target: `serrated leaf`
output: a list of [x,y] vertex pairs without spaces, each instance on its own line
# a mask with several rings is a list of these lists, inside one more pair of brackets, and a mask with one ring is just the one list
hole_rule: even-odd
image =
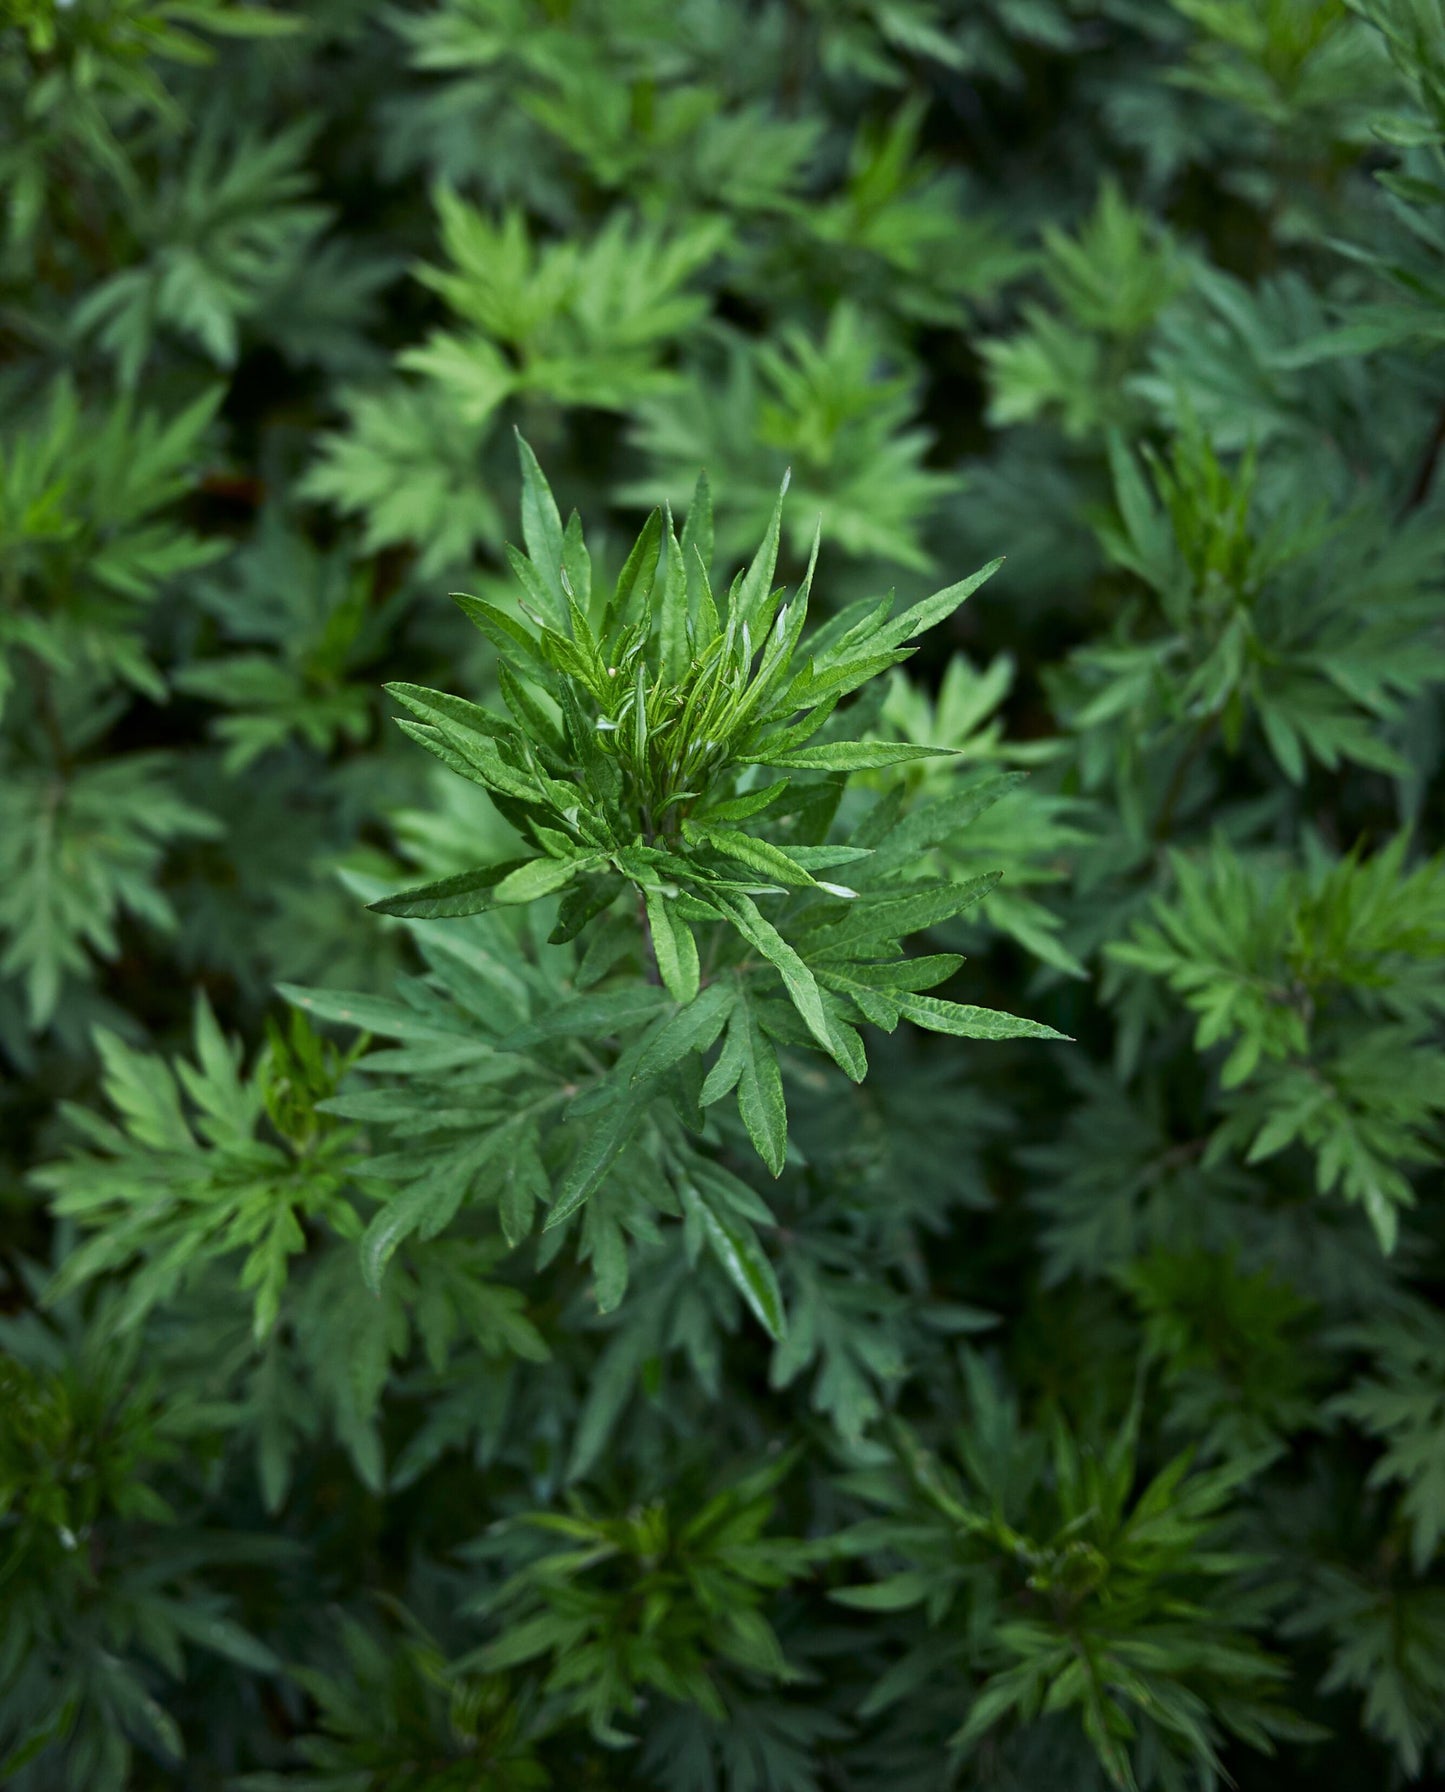
[[956,756],[956,749],[919,746],[906,743],[878,741],[874,742],[830,742],[746,756],[742,762],[801,769],[849,772],[882,767],[921,759]]
[[693,1000],[666,1019],[655,1025],[637,1062],[635,1080],[659,1076],[688,1055],[707,1051],[721,1033],[736,999],[736,987],[729,981],[719,981],[711,984]]
[[964,1038],[993,1040],[1015,1038],[1038,1038],[1072,1042],[1070,1037],[1040,1023],[995,1010],[947,1002],[930,996],[899,992],[893,997],[903,1016],[929,1030]]
[[544,1224],[544,1231],[551,1231],[565,1223],[583,1204],[601,1183],[626,1146],[643,1117],[642,1105],[624,1101],[615,1101],[604,1113],[601,1119],[589,1125]]
[[520,432],[515,431],[522,472],[522,528],[528,553],[541,578],[547,607],[546,620],[558,629],[565,626],[568,608],[561,582],[563,559],[563,526],[555,499],[533,451]]
[[645,907],[654,954],[665,986],[674,1000],[682,1004],[691,1003],[699,991],[700,969],[697,945],[688,923],[677,914],[675,907],[658,891],[649,889],[644,892]]
[[372,911],[395,917],[419,919],[461,918],[484,911],[496,904],[495,888],[510,876],[535,861],[518,859],[476,868],[377,900],[367,905]]
[[689,840],[702,840],[719,852],[770,879],[789,885],[816,887],[816,879],[784,850],[767,840],[734,829],[714,825],[709,821],[686,824],[685,833]]
[[817,983],[808,967],[772,924],[764,918],[750,897],[739,893],[715,896],[717,903],[740,933],[777,969],[792,1001],[814,1037],[831,1056],[834,1048]]
[[393,1038],[425,1041],[448,1040],[470,1036],[462,1024],[453,1024],[440,1017],[428,1017],[401,1002],[364,993],[313,989],[282,983],[275,987],[284,999],[318,1019]]
[[693,1213],[699,1220],[708,1245],[733,1284],[773,1340],[780,1343],[786,1334],[786,1314],[776,1274],[754,1231],[747,1222],[728,1210],[718,1208],[703,1190],[684,1180],[678,1190],[685,1211]]
[[373,1293],[379,1293],[386,1266],[401,1243],[415,1232],[428,1238],[443,1230],[455,1216],[467,1192],[470,1170],[452,1159],[412,1181],[393,1196],[367,1226],[360,1243],[362,1277],[366,1285]]
[[704,1104],[736,1085],[739,1112],[749,1136],[773,1176],[780,1175],[785,1162],[787,1139],[786,1105],[776,1050],[758,1024],[751,1000],[740,992],[733,1010],[724,1051],[713,1076],[705,1083],[702,1098]]
[[600,863],[600,859],[568,859],[539,858],[524,863],[505,877],[494,887],[492,900],[497,906],[527,903],[552,894],[566,885],[588,866]]

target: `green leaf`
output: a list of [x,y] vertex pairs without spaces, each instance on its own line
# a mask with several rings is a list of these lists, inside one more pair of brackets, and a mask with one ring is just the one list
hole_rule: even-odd
[[787,1131],[786,1105],[776,1051],[759,1026],[752,1001],[744,990],[738,989],[722,1053],[705,1082],[699,1099],[704,1107],[737,1088],[740,1117],[754,1145],[773,1176],[780,1175],[786,1158]]
[[700,471],[681,537],[680,546],[684,568],[687,609],[695,630],[697,647],[704,647],[716,636],[718,625],[717,613],[708,584],[708,574],[714,555],[714,526],[711,490],[706,471]]
[[450,1156],[445,1162],[421,1174],[392,1197],[368,1225],[360,1244],[362,1277],[371,1292],[379,1292],[386,1267],[400,1244],[415,1232],[425,1238],[435,1236],[451,1222],[467,1193],[472,1165],[459,1163]]
[[520,432],[515,431],[523,479],[522,510],[523,535],[529,556],[541,577],[547,600],[546,620],[555,628],[565,628],[569,607],[561,582],[563,562],[563,527],[556,501],[533,451]]
[[999,557],[969,577],[952,585],[911,607],[881,631],[881,638],[891,646],[914,640],[954,613],[968,597],[994,575],[1003,564],[1003,558]]
[[554,1001],[547,1011],[533,1021],[505,1035],[498,1044],[501,1050],[522,1050],[547,1039],[608,1038],[621,1035],[652,1020],[669,1005],[666,992],[638,980],[631,985]]
[[424,1015],[401,1002],[360,992],[309,989],[283,983],[276,986],[278,993],[286,1000],[315,1018],[393,1038],[427,1041],[468,1036],[465,1026],[438,1016]]
[[604,635],[609,636],[615,627],[636,620],[636,614],[653,585],[660,552],[663,518],[660,509],[655,509],[649,516],[622,569],[604,624]]
[[738,620],[749,625],[756,643],[759,647],[772,619],[768,606],[779,551],[782,509],[790,480],[790,473],[785,473],[764,538],[747,570],[738,589],[736,612]]
[[786,1334],[786,1315],[775,1272],[752,1227],[734,1213],[718,1207],[703,1190],[682,1179],[678,1187],[684,1210],[698,1217],[709,1246],[733,1284],[773,1340],[780,1343]]
[[677,915],[675,908],[660,891],[649,889],[644,892],[646,912],[654,952],[663,982],[674,1000],[682,1004],[691,1003],[698,993],[700,976],[699,958],[695,939],[687,922]]
[[516,727],[505,718],[457,696],[408,683],[389,683],[383,688],[423,721],[447,733],[459,728],[486,741],[514,738]]
[[659,1076],[690,1054],[705,1052],[715,1042],[730,1014],[737,997],[736,987],[730,980],[711,984],[686,1005],[654,1026],[638,1060],[634,1080]]
[[701,819],[708,825],[718,822],[732,822],[747,819],[763,811],[790,787],[789,781],[784,778],[757,790],[713,804]]
[[903,1015],[928,1030],[963,1038],[980,1039],[1039,1038],[1072,1042],[1069,1037],[1041,1023],[993,1010],[948,1002],[930,996],[900,992],[894,998]]
[[959,883],[916,884],[899,889],[885,884],[880,892],[867,892],[838,915],[820,916],[820,926],[832,923],[820,937],[819,952],[856,956],[873,949],[873,942],[891,941],[932,928],[963,913],[985,897],[999,883],[999,872],[988,872]]
[[193,0],[187,4],[170,4],[166,10],[170,16],[193,24],[216,35],[246,38],[280,37],[292,35],[307,29],[304,17],[270,11],[247,5],[219,6]]
[[494,888],[493,900],[496,905],[528,903],[554,893],[570,882],[585,869],[601,863],[600,854],[591,857],[564,860],[549,858],[534,859],[509,872]]
[[751,898],[742,894],[719,895],[713,898],[741,935],[760,952],[778,971],[793,1003],[816,1040],[832,1055],[834,1049],[819,989],[812,973],[797,953],[762,915]]
[[375,901],[367,905],[372,911],[391,916],[422,919],[458,918],[475,914],[494,906],[496,887],[515,872],[537,861],[512,860],[464,872]]
[[685,573],[681,548],[675,536],[671,508],[665,506],[663,526],[660,537],[660,557],[654,580],[652,607],[658,618],[660,671],[665,679],[674,683],[684,675],[690,655],[688,637],[688,614]]
[[619,1099],[605,1110],[601,1119],[587,1125],[584,1136],[544,1224],[544,1231],[552,1231],[562,1225],[578,1210],[601,1183],[621,1154],[643,1117],[643,1104]]
[[282,1661],[274,1652],[235,1622],[219,1614],[202,1610],[179,1602],[173,1604],[167,1603],[167,1618],[176,1630],[196,1644],[253,1672],[272,1674],[282,1671]]
[[505,1156],[506,1175],[499,1204],[499,1220],[503,1235],[509,1247],[515,1249],[530,1233],[536,1207],[547,1202],[551,1186],[542,1160],[539,1130],[535,1122],[522,1128],[509,1146]]
[[784,850],[765,839],[728,828],[716,826],[709,820],[686,824],[684,832],[688,840],[701,840],[722,854],[769,878],[787,885],[816,887],[816,879]]
[[874,742],[831,742],[745,756],[742,762],[802,769],[849,772],[877,768],[920,759],[956,756],[956,749],[921,746],[904,743],[878,741]]
[[919,1570],[905,1570],[883,1581],[868,1585],[834,1589],[829,1596],[836,1602],[855,1609],[886,1612],[906,1610],[925,1603],[937,1584],[934,1576]]
[[452,599],[499,652],[516,666],[535,676],[551,677],[541,653],[537,640],[524,625],[491,603],[464,593],[451,593]]

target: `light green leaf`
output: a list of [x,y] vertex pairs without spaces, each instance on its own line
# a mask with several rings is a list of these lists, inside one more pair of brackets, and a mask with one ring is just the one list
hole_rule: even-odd
[[790,787],[790,780],[782,779],[759,789],[718,803],[711,807],[703,819],[708,826],[719,821],[729,823],[746,819],[764,810]]
[[529,861],[512,871],[495,886],[493,900],[498,906],[531,902],[560,890],[588,866],[600,863],[600,858],[565,859],[539,858]]
[[658,968],[669,994],[680,1004],[690,1004],[698,994],[700,977],[699,957],[695,940],[690,928],[660,891],[650,888],[644,891],[647,920]]
[[786,884],[815,887],[814,877],[785,852],[771,842],[730,828],[714,826],[709,822],[687,823],[684,832],[690,840],[701,839],[720,852],[768,878]]
[[1051,1039],[1072,1042],[1069,1037],[1043,1024],[999,1011],[953,1003],[925,995],[897,992],[893,996],[903,1015],[928,1030],[964,1038],[992,1040],[1015,1038]]
[[881,767],[919,759],[955,756],[956,749],[921,746],[904,743],[878,741],[874,742],[830,742],[767,754],[749,755],[743,762],[792,768],[850,772]]
[[517,430],[516,435],[523,480],[522,509],[523,537],[531,560],[540,575],[548,602],[546,619],[554,628],[566,627],[568,607],[561,582],[563,559],[563,526],[554,496],[531,447]]
[[770,519],[766,533],[738,589],[736,613],[740,622],[747,622],[753,631],[756,645],[761,645],[761,638],[772,621],[767,609],[779,551],[782,507],[791,477],[785,473]]
[[969,577],[950,586],[910,608],[881,631],[881,639],[891,646],[914,640],[956,611],[968,597],[994,575],[1003,563],[1003,557],[999,557]]

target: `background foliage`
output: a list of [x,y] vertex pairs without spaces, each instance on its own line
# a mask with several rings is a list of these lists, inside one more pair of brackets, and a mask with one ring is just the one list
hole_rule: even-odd
[[[1445,1774],[1445,1236],[1439,1199],[1445,960],[1440,764],[1445,747],[1445,12],[1432,0],[324,0],[295,11],[227,0],[5,0],[0,41],[0,1750],[7,1788],[363,1792],[824,1792],[1429,1785]],[[865,616],[880,633],[812,750],[766,738],[792,782],[765,817],[742,710],[709,765],[711,809],[625,842],[636,793],[672,791],[655,701],[702,651],[700,562],[741,621],[770,609],[777,582],[811,585],[796,703],[821,703]],[[600,607],[623,573],[618,642],[647,668],[612,703],[607,660],[579,659],[577,509]],[[554,777],[585,755],[591,857]],[[682,537],[623,565],[648,511],[665,503]],[[610,758],[566,706],[580,693],[623,731]],[[974,594],[885,622],[1005,555]],[[724,683],[752,663],[734,631],[713,670]],[[518,597],[565,642],[541,653]]]

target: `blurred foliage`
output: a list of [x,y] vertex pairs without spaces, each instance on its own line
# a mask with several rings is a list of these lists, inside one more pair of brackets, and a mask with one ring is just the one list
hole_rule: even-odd
[[1445,11],[1440,0],[415,0],[0,0],[0,1781],[17,1792],[534,1792],[1009,1792],[1432,1785],[1445,1777],[1445,1345],[1442,1260],[1445,644]]

